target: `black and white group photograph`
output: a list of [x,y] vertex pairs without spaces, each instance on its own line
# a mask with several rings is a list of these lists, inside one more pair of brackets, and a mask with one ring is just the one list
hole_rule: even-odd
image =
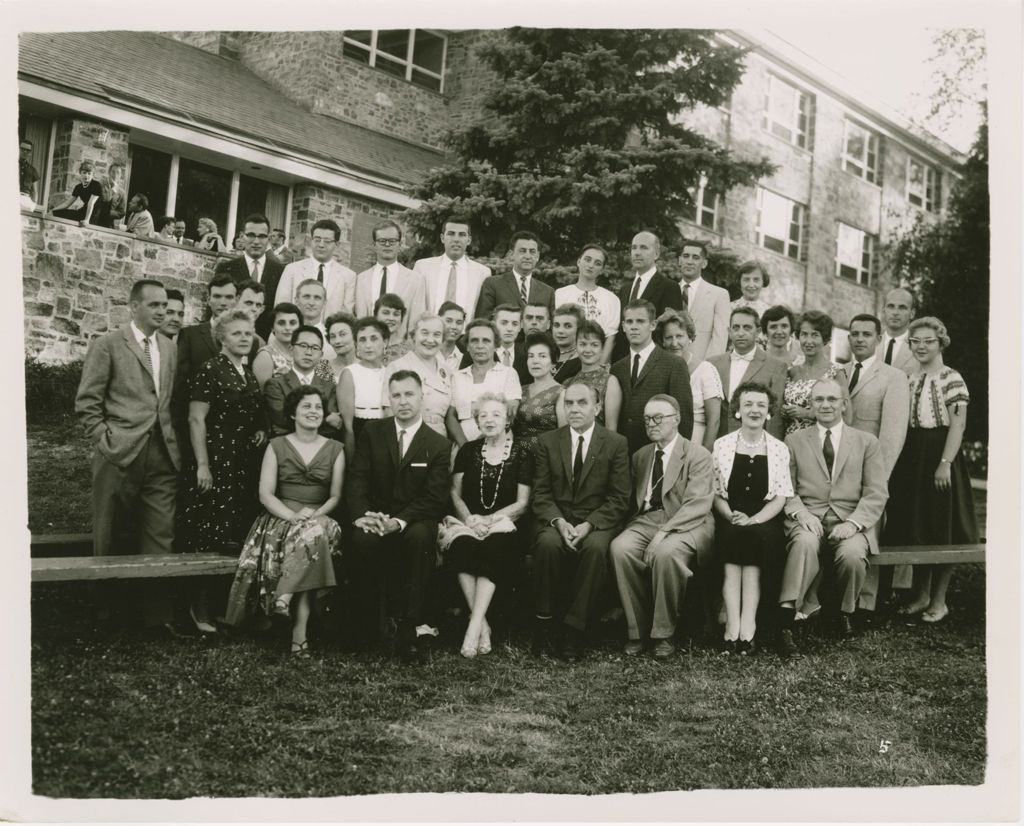
[[442,819],[1004,820],[1019,817],[1020,6],[979,6],[973,21],[911,5],[837,4],[834,15],[798,16],[779,2],[778,13],[707,25],[684,14],[525,15],[482,25],[442,10],[374,15],[332,7],[310,14],[171,15],[25,18],[8,37],[9,106],[17,113],[20,232],[7,235],[22,291],[5,302],[23,353],[24,399],[11,399],[8,557],[16,584],[4,615],[19,745],[10,744],[0,817],[18,820],[297,820],[354,819]]

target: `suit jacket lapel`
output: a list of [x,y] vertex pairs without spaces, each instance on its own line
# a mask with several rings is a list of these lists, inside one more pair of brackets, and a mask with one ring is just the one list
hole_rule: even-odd
[[822,445],[819,441],[819,436],[816,425],[812,425],[804,430],[809,435],[805,438],[826,480],[831,481],[824,458]]
[[204,343],[209,349],[210,353],[214,356],[218,354],[219,350],[213,337],[212,327],[209,322],[204,322],[200,328],[200,335]]
[[[653,300],[656,289],[656,284],[660,285],[660,280],[658,277],[660,273],[656,270],[649,280],[644,289],[638,294],[638,298],[649,300]],[[630,293],[632,288],[632,284],[630,284]],[[628,298],[629,292],[627,292],[627,300]],[[634,275],[634,281],[636,276]]]
[[834,463],[834,467],[833,478],[838,478],[844,464],[850,453],[851,446],[850,425],[845,425],[842,429],[842,435],[836,450],[836,455]]
[[558,441],[559,445],[559,452],[561,456],[566,477],[571,486],[572,483],[572,446],[574,433],[570,427],[566,427],[561,433],[562,434]]
[[[420,448],[426,437],[424,430],[426,426],[421,420],[420,426],[411,440],[405,447],[404,455],[399,464],[399,470],[404,469],[411,461],[415,454]],[[393,441],[396,457],[397,459],[397,431]]]
[[650,476],[654,453],[653,450],[647,449],[651,446],[645,446],[640,460],[638,464],[638,474],[635,483],[635,493],[636,503],[638,511],[642,509],[646,491],[647,480]]
[[663,501],[674,485],[680,474],[683,465],[684,443],[683,438],[681,435],[677,440],[671,455],[667,457],[667,461],[663,478],[662,491]]
[[656,345],[639,372],[636,384],[641,384],[653,368],[657,360],[660,360],[660,354],[657,345]]
[[[878,362],[877,358],[868,369],[862,371],[857,384],[850,393],[851,397],[858,394],[860,391],[868,382],[876,377],[878,373]],[[853,368],[848,364],[847,375],[848,384],[852,376]]]
[[759,348],[755,347],[752,359],[749,365],[741,379],[742,382],[755,381],[757,375],[762,369],[766,362],[766,358],[764,354]]
[[[385,441],[390,459],[393,467],[398,468],[399,462],[397,440],[397,431],[395,425],[395,419],[393,417],[383,420],[388,423],[384,441]],[[407,449],[406,454],[409,454]]]
[[171,369],[171,362],[173,355],[175,345],[168,339],[164,339],[158,335],[157,339],[160,350],[160,357],[161,361],[160,372],[160,398],[169,398],[173,390],[174,373]]
[[577,490],[581,489],[588,475],[596,460],[597,455],[603,447],[605,438],[603,434],[596,425],[593,433],[587,454],[578,483],[576,485]]
[[131,352],[134,354],[144,369],[152,379],[153,375],[151,364],[147,359],[144,352],[138,343],[131,329],[130,325],[125,325],[124,330],[124,336],[126,344]]

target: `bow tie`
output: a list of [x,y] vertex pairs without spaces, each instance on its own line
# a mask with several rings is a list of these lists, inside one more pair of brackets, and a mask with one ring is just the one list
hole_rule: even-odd
[[737,354],[734,350],[731,355],[731,359],[735,361],[735,360],[739,360],[748,362],[752,362],[754,354],[753,349],[750,352],[744,355]]

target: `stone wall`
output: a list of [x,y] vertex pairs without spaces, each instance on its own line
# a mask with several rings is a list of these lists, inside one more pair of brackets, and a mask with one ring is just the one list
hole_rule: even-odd
[[181,290],[186,298],[186,324],[198,321],[205,301],[206,284],[212,276],[219,256],[152,240],[142,240],[131,234],[91,227],[81,228],[75,223],[23,211],[21,215],[25,354],[41,361],[62,363],[82,359],[91,339],[129,322],[128,299],[133,282],[142,278],[158,278],[165,286]]

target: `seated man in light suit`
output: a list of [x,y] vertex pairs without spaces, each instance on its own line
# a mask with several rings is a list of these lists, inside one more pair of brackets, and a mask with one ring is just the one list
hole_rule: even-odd
[[817,381],[811,390],[811,405],[817,424],[787,436],[795,495],[786,504],[787,555],[779,598],[780,608],[779,651],[786,657],[800,654],[791,635],[796,612],[809,616],[818,610],[817,591],[822,565],[827,565],[835,575],[840,601],[840,632],[845,636],[852,633],[851,619],[868,569],[868,555],[878,553],[877,530],[888,496],[883,455],[877,437],[843,424],[846,401],[839,383],[828,378]]
[[[880,319],[870,314],[858,314],[851,319],[848,338],[854,359],[845,368],[848,381],[853,415],[851,425],[877,437],[880,441],[887,482],[904,444],[909,424],[910,408],[909,384],[904,370],[885,364],[877,352],[881,338],[882,325]],[[902,566],[882,572],[879,568],[871,566],[857,607],[870,611],[875,610],[880,579],[909,584],[910,566]]]
[[629,458],[626,438],[595,423],[600,406],[594,387],[572,382],[565,390],[564,405],[569,425],[539,436],[535,446],[536,477],[532,506],[538,527],[533,546],[534,597],[536,618],[533,652],[540,653],[552,642],[554,626],[559,626],[560,653],[570,661],[580,656],[587,626],[598,607],[608,573],[608,547],[627,517],[630,493]]
[[627,656],[639,655],[648,635],[653,645],[653,655],[659,659],[669,658],[675,651],[673,638],[688,583],[694,568],[709,561],[714,535],[714,523],[711,511],[713,500],[713,468],[710,452],[677,433],[679,406],[675,399],[665,394],[652,396],[645,406],[644,417],[648,437],[652,443],[641,448],[632,458],[632,476],[635,488],[632,503],[635,515],[625,530],[611,542],[611,556],[617,584],[627,618],[628,638],[624,651]]
[[683,307],[687,309],[694,321],[696,336],[691,346],[692,365],[696,367],[701,361],[726,352],[729,332],[731,304],[728,291],[704,280],[702,274],[708,264],[706,243],[700,240],[685,240],[679,255],[679,262],[682,278],[679,284],[683,299]]

